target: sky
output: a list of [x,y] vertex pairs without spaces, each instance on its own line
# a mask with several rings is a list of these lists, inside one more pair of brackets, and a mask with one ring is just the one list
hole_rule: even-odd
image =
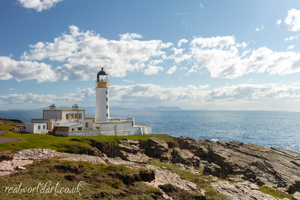
[[32,109],[46,107],[53,103],[59,106],[70,106],[75,103],[82,107],[95,107],[95,82],[97,74],[103,66],[109,76],[110,94],[109,92],[110,106],[129,108],[137,108],[163,106],[175,106],[186,109],[233,110],[300,111],[300,47],[298,38],[300,37],[300,1],[296,0],[281,1],[277,0],[221,0],[217,1],[201,0],[177,1],[178,0],[150,1],[116,0],[107,1],[91,0],[0,0],[0,110],[15,109]]

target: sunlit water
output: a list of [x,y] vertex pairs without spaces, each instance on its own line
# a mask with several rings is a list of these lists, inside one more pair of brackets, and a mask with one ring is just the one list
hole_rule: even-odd
[[[294,151],[300,152],[300,113],[296,112],[274,112],[252,111],[111,111],[111,117],[131,117],[135,118],[135,123],[138,124],[152,125],[153,133],[156,134],[168,134],[174,136],[180,136],[191,137],[197,139],[208,139],[214,141],[222,141],[229,142],[235,140],[241,141],[245,143],[252,143],[267,146],[278,147]],[[42,111],[0,111],[0,118],[11,118],[20,119],[27,123],[31,119],[37,119],[42,118]],[[86,117],[94,117],[94,111],[86,111]]]

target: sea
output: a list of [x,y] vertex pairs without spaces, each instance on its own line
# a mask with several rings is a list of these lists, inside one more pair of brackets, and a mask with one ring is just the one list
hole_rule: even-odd
[[[181,136],[190,137],[200,140],[210,140],[214,142],[219,141],[229,142],[236,140],[246,143],[251,143],[271,147],[277,147],[293,151],[300,153],[300,112],[254,111],[110,111],[111,117],[131,117],[135,118],[135,124],[144,125],[152,125],[153,134],[166,134],[177,137]],[[0,118],[8,118],[19,119],[27,123],[32,119],[37,119],[42,118],[42,111],[0,111]],[[86,111],[86,118],[94,118],[94,111]]]

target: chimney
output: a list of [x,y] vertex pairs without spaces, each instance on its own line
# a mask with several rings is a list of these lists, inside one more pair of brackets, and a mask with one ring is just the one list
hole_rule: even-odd
[[52,111],[56,110],[56,108],[55,104],[51,104],[50,107],[50,111]]
[[72,110],[78,110],[78,105],[77,104],[73,104],[72,106]]

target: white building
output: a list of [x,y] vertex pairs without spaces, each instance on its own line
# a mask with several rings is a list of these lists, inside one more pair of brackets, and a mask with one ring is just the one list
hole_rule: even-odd
[[102,67],[102,70],[97,74],[95,118],[85,118],[85,110],[79,110],[77,104],[73,105],[71,110],[56,110],[56,106],[54,104],[50,105],[50,110],[43,110],[43,119],[32,119],[30,123],[26,123],[24,130],[25,132],[36,133],[42,134],[50,131],[56,135],[67,136],[118,136],[135,135],[152,134],[152,127],[145,125],[135,125],[134,118],[111,118],[109,114],[109,100],[108,96],[109,92],[108,79],[108,75],[104,72]]

